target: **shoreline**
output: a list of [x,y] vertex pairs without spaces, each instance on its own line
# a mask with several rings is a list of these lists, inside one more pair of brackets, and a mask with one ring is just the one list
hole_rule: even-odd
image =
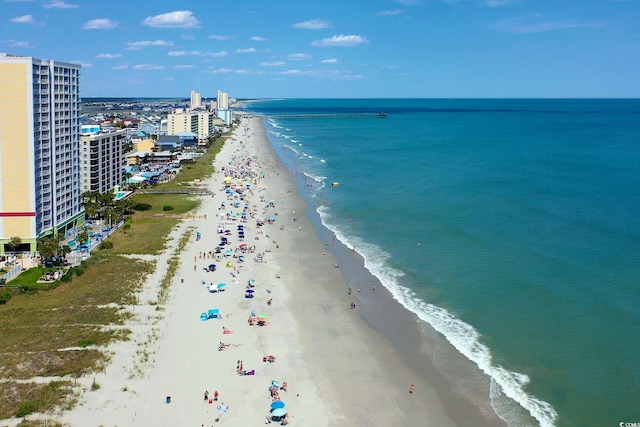
[[[305,180],[300,176],[294,175],[295,167],[287,164],[281,153],[275,153],[289,173],[297,188],[298,193],[306,204],[306,212],[315,230],[316,239],[335,260],[343,274],[344,288],[335,290],[333,297],[347,305],[349,301],[355,300],[359,308],[358,317],[362,322],[361,333],[377,333],[385,345],[391,345],[397,354],[397,363],[403,364],[409,373],[405,380],[407,385],[420,379],[432,395],[430,402],[436,400],[453,425],[494,426],[507,426],[506,422],[491,408],[490,393],[491,379],[479,371],[477,366],[461,354],[438,332],[395,299],[393,295],[365,265],[365,260],[359,252],[349,247],[338,238],[335,233],[324,224],[319,212],[315,208],[314,201],[305,190]],[[444,373],[437,364],[436,356],[446,355],[449,363],[453,357],[458,368],[465,374],[459,379],[456,373]],[[461,383],[471,377],[486,387],[482,390],[474,389],[475,394],[460,395],[459,393],[467,384]],[[404,425],[412,425],[415,420],[407,419]],[[352,290],[352,295],[348,295],[349,286]],[[362,289],[361,293],[356,292],[358,288]],[[376,292],[371,292],[374,285]],[[415,425],[426,425],[419,422]],[[404,386],[398,383],[400,389]]]
[[[364,298],[365,286],[360,301],[347,293],[352,273],[366,281],[372,277],[353,253],[353,267],[344,257],[350,250],[337,243],[327,250],[312,217],[303,214],[309,207],[296,188],[294,178],[270,144],[261,118],[244,119],[216,157],[214,175],[204,184],[216,194],[204,200],[198,211],[209,218],[184,220],[171,232],[170,244],[158,259],[156,272],[149,276],[134,311],[133,340],[114,344],[112,362],[103,372],[90,375],[102,386],[97,391],[84,390],[78,407],[59,416],[62,422],[83,426],[152,424],[157,425],[213,425],[217,422],[239,425],[264,424],[272,400],[267,389],[273,381],[288,383],[288,390],[279,392],[288,412],[290,425],[413,425],[417,426],[498,425],[484,417],[475,407],[447,390],[449,384],[437,376],[435,370],[423,365],[426,360],[422,343],[425,338],[414,315],[400,306],[382,286],[378,286],[374,298]],[[254,215],[275,215],[275,223],[258,228],[253,217],[246,224],[246,245],[255,246],[261,262],[216,260],[208,255],[220,237],[216,230],[221,221],[231,225],[221,204],[225,200],[223,167],[234,161],[259,170],[248,200]],[[182,258],[165,307],[149,303],[166,268],[166,260],[175,255]],[[401,343],[391,343],[377,322],[406,332]],[[253,310],[266,317],[266,327],[249,326],[246,319]],[[200,313],[218,307],[223,318],[200,321]],[[255,299],[246,299],[243,291],[248,280],[255,280]],[[178,239],[190,232],[191,238],[180,254],[174,254]],[[219,402],[203,402],[203,391],[220,391]],[[226,283],[225,292],[208,293],[207,284]],[[242,361],[243,369],[256,371],[254,376],[237,375],[237,361]],[[203,268],[214,261],[218,268],[213,272],[203,272]],[[239,241],[235,230],[228,240],[235,248]],[[275,355],[276,363],[262,362],[265,355]],[[273,207],[262,207],[262,200],[273,200]],[[230,345],[221,352],[217,348],[219,341]],[[353,300],[358,305],[354,311],[348,308]],[[409,394],[409,385],[415,384],[415,393]]]

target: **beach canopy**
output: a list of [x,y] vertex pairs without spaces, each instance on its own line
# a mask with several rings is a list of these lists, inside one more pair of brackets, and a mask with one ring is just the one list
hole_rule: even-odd
[[285,407],[285,403],[282,401],[274,401],[273,403],[272,401],[271,407],[272,409],[276,409],[283,408]]

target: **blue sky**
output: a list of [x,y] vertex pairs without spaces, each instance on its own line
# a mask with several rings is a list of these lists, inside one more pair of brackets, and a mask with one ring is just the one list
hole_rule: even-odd
[[193,0],[174,1],[0,0],[0,52],[82,64],[82,97],[188,97],[191,89],[211,97],[220,89],[237,98],[325,97],[510,97],[640,97],[640,0],[247,0],[243,1]]

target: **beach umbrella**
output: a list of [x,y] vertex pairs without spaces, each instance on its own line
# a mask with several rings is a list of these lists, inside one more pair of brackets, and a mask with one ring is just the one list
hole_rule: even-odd
[[218,289],[215,285],[211,284],[208,288],[209,291],[216,291]]
[[219,283],[217,286],[218,289],[220,289],[226,286],[226,284],[224,283]]
[[244,291],[247,293],[253,293],[256,291],[252,289],[249,289]]
[[274,401],[273,403],[272,401],[271,407],[272,409],[276,409],[283,408],[285,407],[285,403],[282,401]]
[[287,414],[287,411],[283,408],[275,408],[271,413],[272,416],[277,417],[281,417]]

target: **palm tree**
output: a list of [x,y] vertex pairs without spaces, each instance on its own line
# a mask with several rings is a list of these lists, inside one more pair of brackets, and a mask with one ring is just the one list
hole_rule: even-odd
[[6,243],[6,245],[9,249],[12,252],[16,250],[16,248],[18,248],[22,242],[21,238],[17,236],[13,237],[12,237],[9,242]]

